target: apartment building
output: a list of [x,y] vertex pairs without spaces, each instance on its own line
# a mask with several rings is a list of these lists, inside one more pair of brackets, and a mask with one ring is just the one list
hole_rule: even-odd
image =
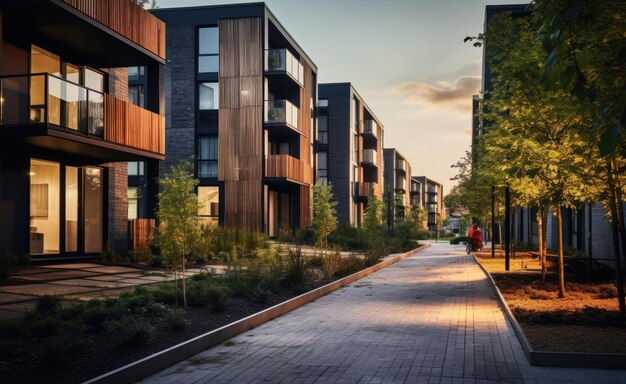
[[[405,157],[398,151],[394,148],[383,148],[384,166],[384,197],[387,202],[401,202],[401,204],[394,204],[394,209],[395,217],[403,217],[404,213],[404,208],[410,205],[410,198],[409,189],[411,185],[411,168],[409,163]],[[396,196],[401,196],[400,200]]]
[[420,191],[418,195],[420,200],[419,202],[425,211],[426,215],[424,226],[432,233],[433,237],[439,225],[440,228],[442,221],[446,218],[446,214],[443,208],[443,185],[425,176],[413,176],[412,179],[419,183]]
[[[158,161],[164,159],[165,140],[164,125],[164,100],[161,84],[165,55],[165,25],[131,0],[43,0],[37,1],[7,0],[0,3],[1,44],[0,49],[0,239],[0,255],[29,255],[34,259],[47,260],[97,255],[108,242],[117,251],[125,252],[127,244],[127,161],[142,161],[150,181],[158,175]],[[144,66],[149,74],[145,108],[128,103],[127,71],[128,66]],[[157,188],[153,180],[146,185],[150,194],[155,197]],[[147,204],[155,206],[154,197]]]
[[194,158],[195,174],[199,181],[198,197],[203,207],[199,213],[203,222],[264,232],[275,237],[280,230],[294,230],[309,223],[312,215],[313,139],[316,127],[317,67],[263,3],[160,9],[151,12],[167,24],[166,102],[168,106],[166,117],[166,138],[168,149],[165,167]]
[[318,132],[316,140],[317,172],[317,182],[324,184],[332,183],[334,197],[337,202],[337,217],[339,222],[357,227],[362,224],[364,210],[371,195],[382,199],[382,181],[383,177],[382,154],[384,129],[379,120],[355,89],[351,83],[327,83],[319,85],[318,120]]

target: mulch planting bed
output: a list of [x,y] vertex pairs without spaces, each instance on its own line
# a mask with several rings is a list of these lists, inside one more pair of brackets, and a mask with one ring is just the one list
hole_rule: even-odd
[[[497,255],[493,259],[489,253],[481,252],[476,254],[477,259],[490,272],[509,307],[522,327],[526,336],[534,349],[540,351],[605,353],[619,353],[626,354],[626,318],[620,314],[617,299],[617,291],[613,281],[597,281],[587,282],[584,278],[566,275],[566,298],[558,298],[558,276],[550,272],[544,282],[539,272],[537,259],[526,253],[519,253],[511,261],[511,267],[508,273],[504,271],[504,257]],[[555,265],[549,264],[552,269]]]
[[266,302],[262,304],[241,298],[233,298],[228,304],[227,310],[223,312],[216,312],[207,307],[189,307],[184,316],[187,327],[181,330],[168,330],[164,323],[156,324],[152,330],[148,339],[141,343],[120,347],[107,335],[90,334],[78,341],[71,341],[55,336],[39,339],[0,339],[0,381],[4,383],[79,383],[95,377],[197,336],[258,312],[296,296],[296,293],[278,295],[273,293]]

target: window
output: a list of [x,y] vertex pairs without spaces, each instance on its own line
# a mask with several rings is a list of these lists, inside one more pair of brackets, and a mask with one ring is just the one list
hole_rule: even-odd
[[128,220],[132,220],[138,218],[139,202],[139,187],[128,187],[127,195],[128,205]]
[[329,107],[328,106],[328,99],[319,99],[318,103],[318,107],[321,108]]
[[218,154],[218,140],[217,135],[205,135],[198,137],[198,159],[197,163],[198,177],[201,178],[217,177],[218,170],[217,166]]
[[319,115],[321,116],[318,116],[318,143],[321,144],[328,144],[328,116],[323,115]]
[[104,75],[88,68],[85,68],[84,73],[85,71],[84,83],[85,87],[89,88],[98,92],[104,92]]
[[214,110],[219,108],[219,92],[218,83],[199,83],[199,110]]
[[143,176],[144,174],[144,162],[140,162],[134,161],[136,162],[128,162],[128,175],[131,176]]
[[132,67],[128,67],[128,80],[131,81],[136,81],[140,80],[140,78],[144,76],[145,72],[145,67],[141,66],[136,66]]
[[84,170],[84,247],[85,253],[96,253],[102,251],[103,241],[103,208],[104,204],[103,185],[103,174],[102,169],[97,168],[85,167]]
[[323,185],[328,185],[327,152],[318,152],[317,157],[317,165],[318,173],[317,182]]
[[128,101],[132,104],[136,105],[140,107],[145,108],[144,86],[142,85],[128,85]]
[[219,220],[219,188],[215,186],[198,186],[198,201],[200,206],[198,210],[198,215],[200,219],[200,223],[205,225],[212,224],[218,224]]
[[31,158],[30,165],[30,254],[54,254],[60,252],[60,190],[61,186],[60,169],[60,163],[45,161]]
[[356,163],[358,163],[359,155],[359,138],[357,134],[353,135],[353,142],[352,161]]
[[200,28],[198,32],[198,72],[203,73],[218,72],[219,68],[219,42],[218,27],[212,27],[210,28]]

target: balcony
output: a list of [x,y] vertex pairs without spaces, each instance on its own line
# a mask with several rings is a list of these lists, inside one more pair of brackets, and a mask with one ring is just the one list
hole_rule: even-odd
[[284,131],[302,134],[302,133],[298,128],[298,121],[299,109],[287,100],[265,100],[264,117],[264,124],[273,131]]
[[[0,77],[0,124],[4,135],[46,137],[50,140],[35,140],[36,144],[55,149],[66,148],[83,153],[91,150],[63,144],[68,141],[85,143],[119,152],[116,154],[99,154],[104,158],[111,156],[110,161],[116,161],[120,151],[162,159],[164,154],[164,120],[162,116],[136,106],[108,94],[101,93],[49,74],[32,74]],[[117,144],[124,147],[111,147],[110,144]],[[97,150],[92,155],[98,155]]]
[[364,120],[364,124],[363,135],[375,138],[379,137],[378,136],[378,127],[377,123],[373,120]]
[[268,49],[265,53],[265,72],[268,74],[286,74],[295,81],[298,85],[303,86],[304,82],[304,71],[303,66],[288,50],[283,48],[284,49]]
[[404,178],[396,178],[396,182],[395,189],[397,190],[406,192],[406,179]]
[[411,188],[410,192],[413,194],[419,194],[420,192],[420,184],[415,182],[412,182],[411,184]]
[[395,166],[396,171],[398,171],[402,173],[406,173],[406,161],[403,159],[397,159],[396,162],[396,168]]
[[266,161],[266,178],[275,179],[274,181],[286,182],[293,183],[311,185],[312,181],[313,170],[311,165],[294,157],[287,155],[268,155]]
[[378,165],[378,155],[376,150],[372,149],[365,149],[363,152],[363,156],[361,162],[362,166],[372,166],[377,167]]
[[382,192],[380,184],[373,182],[360,182],[354,184],[355,189],[354,194],[356,198],[361,199],[367,200],[371,196],[375,196],[382,197]]

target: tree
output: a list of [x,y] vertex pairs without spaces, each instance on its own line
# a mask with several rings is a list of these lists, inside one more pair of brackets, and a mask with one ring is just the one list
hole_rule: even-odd
[[378,235],[382,232],[383,228],[384,204],[381,199],[374,195],[368,197],[367,205],[364,212],[363,219],[363,231],[367,239],[369,247],[372,247],[374,242],[378,241],[379,237]]
[[185,268],[186,256],[191,253],[198,238],[200,229],[198,219],[198,211],[201,207],[195,193],[198,180],[193,177],[193,163],[186,161],[182,161],[176,165],[172,167],[169,173],[159,180],[161,191],[158,195],[159,203],[157,213],[159,225],[155,241],[165,261],[175,271],[175,283],[178,288],[179,273],[182,281],[183,306],[187,307]]
[[156,0],[134,0],[137,4],[146,9],[155,9],[159,8],[159,7]]
[[547,57],[545,61],[546,71],[543,82],[548,89],[558,89],[576,96],[588,113],[586,128],[581,133],[595,151],[590,157],[589,165],[581,171],[596,185],[595,196],[608,211],[611,225],[619,306],[622,313],[626,313],[626,306],[620,256],[620,240],[622,255],[626,258],[626,227],[624,222],[623,201],[626,185],[626,134],[624,128],[626,124],[626,22],[626,3],[620,0],[591,1],[577,0],[537,0],[534,11],[543,22],[539,35]]
[[327,238],[330,233],[336,229],[337,225],[336,210],[337,201],[332,201],[333,197],[332,190],[332,184],[329,183],[327,186],[318,183],[313,186],[313,219],[311,225],[315,239],[315,243],[318,248],[327,248]]

